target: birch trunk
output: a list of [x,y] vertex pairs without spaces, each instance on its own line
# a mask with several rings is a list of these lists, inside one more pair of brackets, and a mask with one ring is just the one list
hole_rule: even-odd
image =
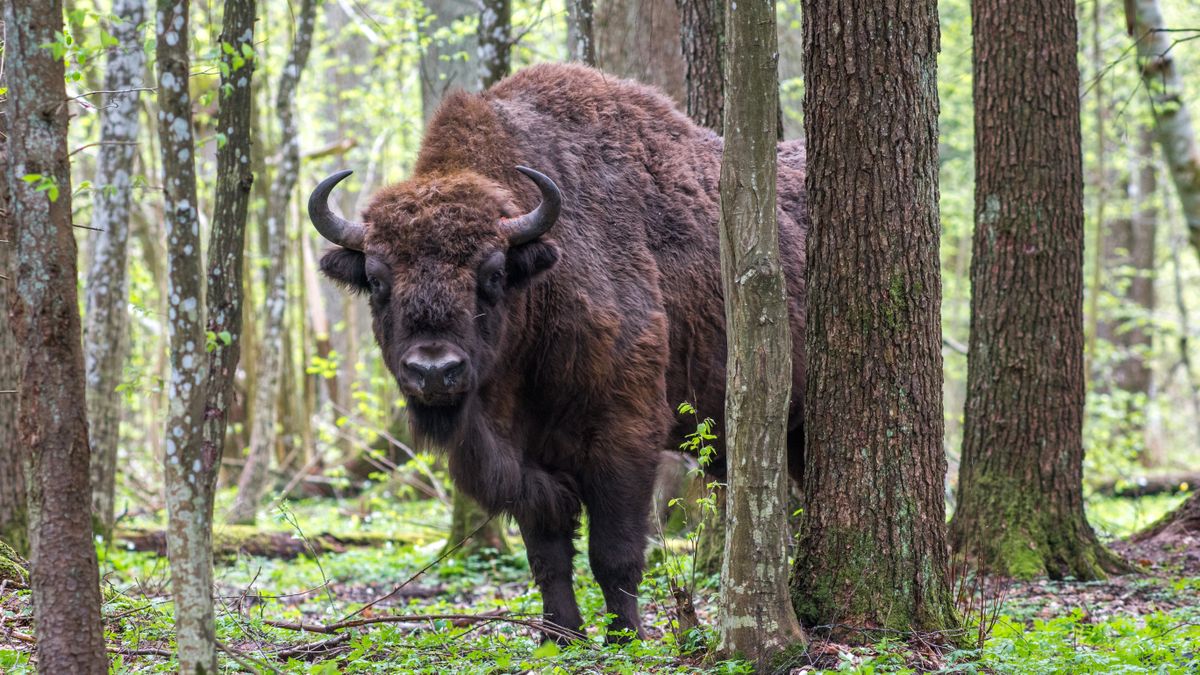
[[911,0],[843,5],[804,0],[805,133],[809,142],[807,183],[812,224],[808,239],[805,428],[804,512],[792,583],[797,611],[805,625],[833,625],[833,639],[870,640],[872,630],[941,631],[958,627],[949,586],[943,487],[947,467],[943,443],[942,371],[939,262],[937,53],[940,48],[936,0]]
[[723,75],[729,94],[724,103],[725,140],[720,182],[720,226],[721,262],[728,344],[725,428],[728,463],[727,524],[720,590],[720,650],[729,655],[740,654],[754,663],[758,672],[772,672],[771,659],[782,651],[805,641],[789,599],[786,447],[788,414],[792,392],[792,352],[786,287],[780,255],[776,205],[776,139],[778,96],[775,0],[730,0],[724,8],[730,48]]
[[189,0],[158,0],[156,31],[159,112],[158,119],[167,245],[168,290],[167,310],[171,373],[167,384],[168,406],[165,433],[164,477],[168,516],[167,544],[171,573],[179,667],[181,673],[217,673],[212,585],[211,536],[211,495],[207,480],[219,458],[206,450],[202,441],[207,363],[205,328],[205,296],[201,262],[191,103],[188,91],[189,71]]
[[478,29],[478,57],[479,79],[478,89],[483,90],[492,86],[508,75],[510,69],[512,40],[511,35],[511,0],[483,0]]
[[275,106],[279,118],[282,143],[280,163],[270,187],[266,222],[268,253],[271,266],[266,282],[267,287],[260,367],[256,383],[249,455],[238,482],[238,492],[229,516],[230,522],[251,524],[256,521],[271,462],[271,449],[274,445],[282,362],[282,339],[285,328],[285,311],[288,300],[287,247],[288,206],[298,178],[299,164],[298,132],[295,119],[295,94],[310,51],[318,0],[304,0],[300,10],[293,44],[281,76]]
[[1173,180],[1181,205],[1191,247],[1200,255],[1200,147],[1197,143],[1190,113],[1183,94],[1182,81],[1171,52],[1172,34],[1164,31],[1164,23],[1158,0],[1124,0],[1125,14],[1130,33],[1136,41],[1137,58],[1143,84],[1149,95],[1157,140]]
[[4,7],[5,36],[4,55],[9,85],[7,107],[10,208],[10,227],[15,250],[9,316],[18,350],[2,356],[19,362],[18,431],[26,481],[30,548],[32,602],[38,648],[38,670],[43,673],[106,673],[107,662],[101,627],[99,576],[90,520],[89,451],[85,396],[85,377],[77,287],[76,245],[72,229],[70,162],[67,151],[68,106],[64,83],[64,62],[44,46],[61,39],[63,12],[61,0],[8,0]]
[[145,53],[143,47],[144,0],[114,0],[112,8],[114,19],[108,31],[117,42],[108,56],[104,90],[125,93],[108,94],[100,106],[101,143],[97,164],[90,238],[90,262],[87,278],[85,348],[88,413],[92,453],[91,458],[92,512],[96,528],[107,540],[111,538],[115,512],[114,497],[122,397],[115,391],[120,382],[128,346],[127,331],[128,326],[126,264],[133,172],[139,134],[139,92],[129,90],[144,86]]
[[594,0],[567,0],[567,17],[568,27],[567,34],[568,58],[590,66],[596,66],[596,57],[594,37]]

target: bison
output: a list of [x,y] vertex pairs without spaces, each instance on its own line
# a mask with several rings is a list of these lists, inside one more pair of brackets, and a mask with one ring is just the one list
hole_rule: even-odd
[[[447,97],[427,128],[412,177],[375,193],[358,223],[332,214],[326,199],[348,170],[320,182],[308,202],[311,222],[335,246],[320,261],[325,276],[367,297],[383,359],[406,398],[413,430],[447,450],[449,471],[456,485],[491,512],[512,514],[522,533],[547,620],[578,634],[584,625],[572,589],[574,542],[582,508],[589,512],[589,561],[610,613],[609,640],[643,635],[637,599],[659,450],[677,447],[690,427],[674,410],[684,400],[716,418],[724,408],[726,347],[717,222],[721,137],[690,122],[660,91],[577,65],[538,65],[521,71],[480,94],[457,92]],[[793,339],[794,391],[803,392],[803,311],[806,221],[803,145],[787,141],[778,147],[778,213]],[[799,476],[802,448],[800,394],[790,406],[789,472]],[[725,471],[719,455],[709,470],[719,477]]]

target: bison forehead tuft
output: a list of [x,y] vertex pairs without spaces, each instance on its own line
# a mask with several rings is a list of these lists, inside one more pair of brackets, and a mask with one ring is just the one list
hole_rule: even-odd
[[370,250],[390,253],[399,262],[411,262],[431,255],[462,265],[470,264],[485,248],[490,249],[501,245],[503,240],[497,227],[498,220],[515,212],[510,195],[492,181],[472,172],[458,172],[423,176],[382,189],[373,198],[364,214],[368,226],[367,245]]

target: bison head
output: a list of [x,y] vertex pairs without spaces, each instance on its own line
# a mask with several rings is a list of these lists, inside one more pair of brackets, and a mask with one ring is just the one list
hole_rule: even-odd
[[320,267],[327,276],[350,290],[368,295],[374,331],[387,365],[405,396],[420,432],[445,441],[472,395],[488,384],[505,349],[514,301],[531,281],[558,261],[558,248],[540,238],[553,226],[560,212],[561,196],[552,179],[530,168],[518,167],[541,191],[541,204],[531,212],[518,215],[510,191],[472,172],[423,176],[379,191],[366,209],[363,223],[350,222],[332,214],[327,203],[329,193],[350,171],[335,173],[320,183],[309,198],[309,219],[324,237],[338,246],[324,255]]

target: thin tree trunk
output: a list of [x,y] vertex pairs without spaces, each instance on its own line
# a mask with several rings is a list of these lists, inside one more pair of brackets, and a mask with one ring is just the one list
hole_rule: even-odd
[[[457,30],[448,30],[460,23],[467,17],[478,11],[478,5],[471,0],[425,0],[426,6],[435,17],[427,29],[430,39],[420,58],[420,70],[423,117],[426,123],[430,120],[444,96],[454,88],[469,89],[476,87],[479,78],[476,57],[478,53],[478,40],[474,34],[462,34]],[[461,52],[467,52],[468,58],[456,57]]]
[[487,89],[508,75],[511,64],[511,0],[483,0],[478,29],[478,44],[479,90]]
[[596,57],[594,37],[594,0],[567,0],[567,15],[568,27],[567,34],[568,58],[590,66],[596,66]]
[[299,165],[298,131],[295,119],[295,94],[310,53],[317,5],[317,0],[304,0],[299,12],[294,41],[281,77],[275,105],[279,117],[282,142],[281,160],[270,187],[269,208],[266,218],[268,251],[267,256],[271,263],[267,284],[264,324],[251,432],[250,451],[239,480],[237,495],[229,516],[231,523],[252,523],[256,522],[260,501],[267,481],[275,435],[277,403],[280,390],[282,358],[281,347],[288,290],[286,265],[288,205],[298,179]]
[[723,3],[719,0],[676,0],[680,16],[680,40],[685,66],[686,106],[687,113],[696,123],[723,134],[724,83],[722,77],[723,44],[725,39],[725,19]]
[[793,578],[793,598],[801,621],[807,625],[834,625],[833,634],[851,640],[871,639],[870,628],[921,631],[955,629],[958,623],[947,581],[943,483],[946,471],[943,430],[939,255],[937,75],[938,20],[936,0],[904,0],[835,6],[818,0],[804,0],[805,133],[809,140],[807,185],[813,225],[808,239],[805,427],[806,453],[804,512]]
[[1163,31],[1164,24],[1158,0],[1125,0],[1125,15],[1130,34],[1135,38],[1138,62],[1143,84],[1149,95],[1157,139],[1174,183],[1188,230],[1188,239],[1194,250],[1200,255],[1200,147],[1197,143],[1191,117],[1182,88],[1182,82],[1171,52],[1173,34]]
[[225,135],[224,144],[217,150],[217,180],[213,220],[208,250],[207,299],[207,331],[213,335],[213,348],[209,356],[203,436],[206,476],[204,484],[210,523],[212,518],[212,496],[219,473],[220,460],[224,453],[226,432],[234,402],[234,383],[244,339],[242,324],[245,235],[248,206],[254,182],[252,166],[251,117],[253,109],[254,39],[256,0],[225,0],[220,42],[230,48],[222,50],[222,71],[217,126]]
[[117,42],[108,56],[104,90],[126,92],[107,95],[100,107],[101,144],[97,164],[92,217],[91,255],[87,279],[85,349],[88,413],[92,453],[91,458],[92,511],[97,531],[110,540],[115,515],[114,492],[122,398],[117,392],[128,347],[126,261],[131,198],[131,186],[139,127],[139,91],[127,91],[142,86],[145,64],[143,42],[144,0],[114,0],[112,9],[115,19],[107,30]]
[[168,326],[171,372],[167,387],[168,405],[165,433],[164,479],[168,514],[167,539],[172,583],[179,668],[182,673],[216,672],[215,624],[212,597],[211,536],[211,501],[206,499],[208,476],[216,460],[204,452],[203,433],[206,375],[209,356],[205,350],[205,296],[201,260],[191,104],[188,94],[189,68],[189,3],[185,0],[158,0],[156,32],[159,112],[158,123],[167,243],[168,281]]
[[784,650],[806,642],[790,602],[788,587],[788,528],[786,452],[793,369],[787,292],[780,255],[776,202],[776,149],[778,94],[775,0],[729,0],[724,7],[731,49],[723,72],[729,95],[725,102],[725,141],[720,180],[720,227],[721,261],[728,343],[725,429],[728,467],[727,524],[720,590],[719,649],[727,655],[740,654],[755,664],[757,672],[771,672],[771,659]]
[[15,251],[9,316],[18,350],[3,357],[19,361],[18,430],[26,480],[29,525],[32,599],[38,648],[38,670],[43,673],[106,673],[107,662],[101,629],[99,575],[90,519],[89,451],[85,396],[85,376],[77,289],[76,248],[71,221],[71,181],[67,142],[68,110],[64,82],[64,62],[45,46],[61,39],[63,15],[61,0],[7,0],[4,8],[5,30],[4,58],[9,84],[7,108],[11,233]]
[[973,0],[976,152],[976,223],[972,268],[972,313],[964,439],[957,509],[950,527],[952,545],[960,555],[977,557],[982,568],[1010,576],[1094,579],[1126,569],[1122,562],[1100,544],[1085,517],[1082,495],[1082,426],[1084,402],[1083,340],[1083,287],[1084,221],[1076,15],[1074,0]]
[[[19,364],[16,358],[0,358],[0,541],[7,543],[21,555],[28,555],[27,511],[24,473],[22,464],[24,452],[19,443],[17,420],[19,377]],[[0,224],[0,318],[0,355],[15,355],[18,348],[13,333],[9,310],[15,284],[15,230],[13,226],[8,179],[10,170],[8,140],[11,112],[7,97],[0,100],[0,178]],[[0,72],[0,87],[8,88],[7,72]],[[7,0],[0,0],[0,5],[6,4]],[[0,16],[0,20],[7,21],[6,16]]]

